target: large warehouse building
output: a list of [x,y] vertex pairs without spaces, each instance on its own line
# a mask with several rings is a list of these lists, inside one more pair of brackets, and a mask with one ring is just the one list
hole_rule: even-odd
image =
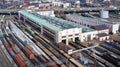
[[[65,42],[67,46],[69,44],[69,40],[76,41],[74,40],[78,39],[82,42],[90,40],[92,40],[97,37],[98,31],[84,25],[83,25],[76,23],[65,20],[58,18],[54,17],[50,17],[42,16],[36,13],[32,13],[24,10],[20,11],[19,12],[19,17],[23,18],[25,22],[26,21],[30,21],[28,22],[37,28],[39,28],[41,32],[41,34],[43,34],[54,40],[56,43],[63,42]],[[106,36],[108,36],[107,34]],[[99,35],[100,37],[100,34]]]
[[75,15],[71,14],[73,15],[69,14],[67,16],[66,14],[66,19],[77,23],[85,25],[89,27],[102,25],[108,27],[109,28],[109,32],[113,32],[111,33],[116,34],[119,30],[119,24],[114,23],[106,20],[96,19],[95,18],[83,17],[79,15]]

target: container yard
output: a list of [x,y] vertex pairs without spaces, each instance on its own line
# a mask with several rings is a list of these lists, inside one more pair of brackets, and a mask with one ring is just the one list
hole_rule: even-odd
[[[19,1],[13,0],[14,1],[8,0],[2,0],[4,1],[0,1],[0,51],[0,67],[120,67],[120,27],[119,22],[115,21],[119,20],[120,10],[119,4],[110,0],[105,0],[101,1],[95,0],[79,0],[81,1],[75,0],[44,0],[46,1],[40,0],[23,0]],[[116,20],[112,20],[112,18],[115,18]]]

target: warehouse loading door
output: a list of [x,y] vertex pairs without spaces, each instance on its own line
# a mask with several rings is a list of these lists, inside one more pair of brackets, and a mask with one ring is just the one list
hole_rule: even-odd
[[91,35],[88,35],[87,40],[90,41],[91,39]]
[[66,43],[66,40],[62,40],[63,43]]
[[75,39],[75,43],[80,44],[80,42],[79,37],[76,37]]

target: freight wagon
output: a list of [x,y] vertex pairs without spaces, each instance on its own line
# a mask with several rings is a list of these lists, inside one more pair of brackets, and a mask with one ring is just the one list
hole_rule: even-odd
[[101,48],[97,47],[93,48],[103,54],[106,53],[108,53],[106,52],[108,51]]
[[[17,41],[13,36],[13,40],[15,40],[17,42],[17,44],[19,44],[20,48],[30,60],[35,61],[35,63],[39,64],[39,61],[34,56],[34,54],[33,54],[34,52],[32,53],[31,50],[29,50],[30,49],[30,47],[26,46],[26,41],[22,41],[18,36],[16,36],[16,33],[14,33],[15,37],[18,39]],[[24,45],[21,44],[19,41],[21,41]],[[12,32],[16,32],[13,29]],[[14,27],[12,27],[14,29]],[[18,40],[20,40],[18,41]],[[11,28],[11,27],[10,27]],[[12,35],[11,36],[12,36]],[[31,65],[32,65],[32,64]]]
[[[25,35],[23,36],[23,33],[21,31],[18,31],[18,32],[21,32],[22,37],[24,37],[24,39],[26,39],[28,41],[27,44],[24,44],[24,47],[25,45],[29,45],[30,47],[32,47],[33,50],[35,51],[33,52],[36,56],[42,55],[45,56],[46,58],[49,59],[49,57],[39,48],[36,46],[36,44],[33,43],[29,38],[25,36]],[[16,36],[22,42],[25,41],[19,36]],[[15,26],[14,26],[15,27]],[[16,29],[16,28],[15,29]],[[16,33],[17,34],[17,33]]]
[[16,62],[19,67],[26,67],[25,63],[22,59],[18,54],[15,54],[14,57],[15,62]]
[[113,57],[108,54],[103,54],[105,55],[98,55],[100,56],[108,61],[118,67],[120,66],[120,60],[118,59],[113,58]]
[[120,51],[112,47],[107,45],[105,43],[98,45],[100,46],[107,49],[108,50],[117,54],[120,55]]
[[[22,60],[23,59],[18,56],[19,57],[19,61],[18,63],[18,58],[15,57],[16,54],[15,54],[13,50],[6,41],[4,44],[4,45],[8,52],[12,59],[13,58],[15,60],[16,64],[20,67],[25,67],[25,62]],[[16,60],[17,60],[17,61],[16,62]],[[22,64],[21,65],[21,63],[22,63]]]
[[105,43],[104,41],[105,44],[114,48],[118,50],[120,50],[120,46],[112,43],[106,41]]
[[9,60],[12,65],[12,66],[17,67],[17,65],[8,53],[2,42],[3,41],[0,41],[1,47]]
[[35,35],[34,31],[33,30],[32,31],[30,27],[26,27],[26,29],[30,34],[31,35]]

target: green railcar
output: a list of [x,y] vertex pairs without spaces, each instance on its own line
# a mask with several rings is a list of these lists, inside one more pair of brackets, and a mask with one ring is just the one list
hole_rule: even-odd
[[80,44],[80,40],[76,39],[75,42],[75,43]]
[[52,43],[51,45],[54,49],[58,50],[58,47],[56,46],[54,46],[56,45]]
[[68,39],[69,43],[70,42],[74,41],[72,39]]
[[22,25],[22,21],[17,21],[19,25]]
[[18,26],[19,26],[18,22],[15,22],[15,25]]
[[36,32],[32,31],[30,27],[27,27],[26,29],[30,35],[34,35],[35,33]]

